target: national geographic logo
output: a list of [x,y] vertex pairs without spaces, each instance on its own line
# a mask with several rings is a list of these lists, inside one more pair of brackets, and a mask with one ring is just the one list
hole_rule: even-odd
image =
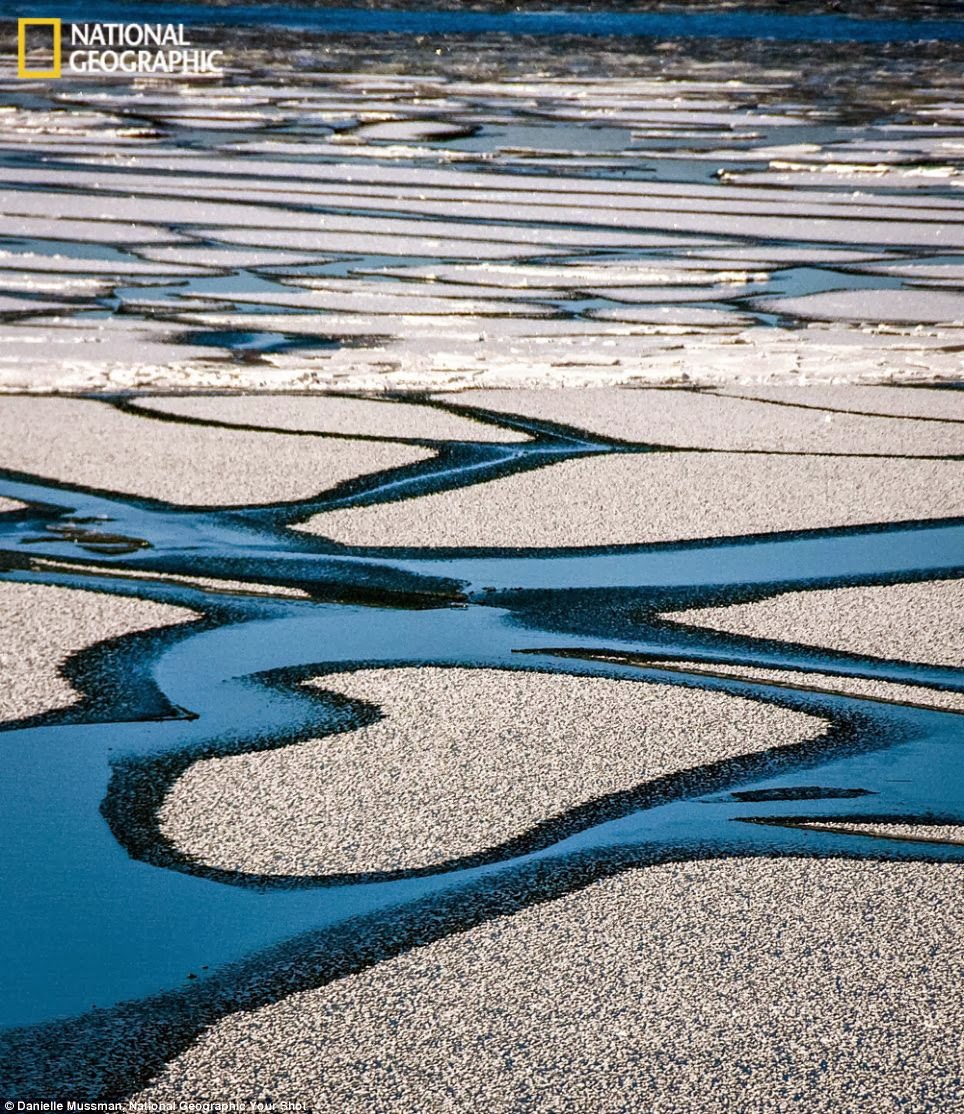
[[[45,79],[61,77],[61,20],[57,18],[19,18],[18,23],[18,78]],[[28,68],[28,31],[32,40],[36,40],[40,35],[41,29],[49,29],[53,41],[46,52],[50,59],[50,65],[45,68]],[[37,49],[34,41],[31,41],[31,57]]]
[[196,48],[186,36],[184,24],[162,23],[73,23],[63,29],[61,18],[18,18],[17,67],[18,78],[50,79],[68,76],[120,75],[222,76],[223,51]]

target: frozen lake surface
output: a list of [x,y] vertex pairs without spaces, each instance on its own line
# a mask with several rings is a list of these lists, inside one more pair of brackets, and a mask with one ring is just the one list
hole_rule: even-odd
[[0,73],[0,387],[73,388],[154,384],[363,389],[671,381],[885,379],[960,375],[964,233],[961,199],[964,116],[959,81],[964,23],[945,8],[917,5],[902,22],[887,8],[873,21],[813,10],[795,14],[726,9],[707,12],[440,11],[186,5],[164,11],[187,22],[196,45],[225,49],[227,77],[24,81]]

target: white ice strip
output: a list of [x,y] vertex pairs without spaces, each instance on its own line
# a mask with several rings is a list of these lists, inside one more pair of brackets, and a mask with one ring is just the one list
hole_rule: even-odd
[[377,436],[384,438],[423,438],[428,440],[490,442],[519,442],[529,440],[525,434],[477,421],[437,408],[408,402],[326,396],[273,398],[262,396],[194,396],[181,397],[152,397],[135,400],[135,406],[146,410],[235,424],[293,431]]
[[425,147],[416,143],[388,142],[367,144],[348,133],[340,132],[321,142],[313,136],[307,143],[303,140],[287,141],[271,138],[259,138],[231,144],[231,151],[254,159],[293,156],[303,159],[333,160],[351,158],[363,163],[369,160],[384,162],[402,162],[425,158],[428,153],[435,159],[449,163],[478,162],[478,155],[455,148],[438,148],[428,152]]
[[[531,201],[535,197],[561,195],[559,201],[578,199],[579,205],[623,208],[631,201],[659,198],[697,199],[705,204],[708,199],[795,205],[802,200],[796,189],[747,190],[739,186],[652,181],[648,180],[581,177],[576,174],[527,174],[523,177],[507,171],[475,171],[420,165],[379,165],[316,161],[318,153],[314,146],[297,145],[307,161],[297,162],[259,158],[256,162],[222,153],[217,156],[179,152],[158,158],[155,151],[146,159],[137,152],[125,153],[123,168],[136,179],[142,169],[150,174],[156,171],[199,176],[198,186],[205,185],[202,175],[217,175],[216,181],[208,178],[206,185],[245,188],[278,188],[270,182],[279,179],[285,189],[304,188],[366,194],[372,187],[385,186],[404,196],[410,191],[434,200],[469,198],[485,200]],[[847,191],[820,192],[819,201],[825,204],[890,206],[916,208],[955,209],[955,203],[948,199],[878,195],[858,197]],[[100,182],[106,181],[100,157],[90,173]],[[573,160],[573,167],[583,165],[583,156]],[[4,167],[2,180],[14,182]],[[433,197],[432,190],[450,191]],[[123,184],[125,189],[138,183],[134,181]],[[346,150],[339,150],[338,155],[343,160]],[[82,166],[86,160],[77,157],[77,163]],[[744,161],[748,152],[738,153]],[[71,169],[70,174],[84,172]]]
[[945,289],[950,288],[957,289],[961,289],[961,282],[955,279],[949,280],[945,278],[905,277],[902,284],[906,288],[941,288]]
[[[304,87],[293,90],[294,96],[284,96],[276,101],[277,107],[289,110],[294,109],[307,112],[337,112],[362,119],[372,117],[386,119],[391,122],[410,117],[432,117],[466,110],[466,101],[444,95],[440,87],[431,85],[418,89],[388,86],[378,90],[366,84],[360,89],[349,81],[348,87],[323,90],[312,90]],[[378,93],[388,93],[388,97],[382,99]],[[278,94],[277,88],[274,92],[275,99]]]
[[964,263],[949,264],[909,261],[905,263],[890,263],[882,262],[853,266],[853,270],[869,273],[902,277],[908,279],[931,280],[964,286]]
[[[949,152],[964,152],[964,137],[961,137],[959,129],[937,128],[931,125],[916,129],[916,133],[899,138],[890,135],[883,146],[887,152],[902,152],[921,153],[940,156]],[[862,139],[858,136],[847,139],[844,143],[834,144],[828,153],[833,156],[839,152],[868,151],[881,151],[882,142],[877,138]],[[915,130],[904,126],[900,130],[904,133]],[[879,132],[887,131],[887,126],[874,129]]]
[[673,267],[686,266],[691,258],[694,265],[700,266],[710,262],[716,265],[739,263],[749,268],[762,268],[777,264],[797,265],[806,264],[844,264],[902,258],[894,253],[885,251],[863,251],[844,248],[818,248],[803,244],[788,246],[778,246],[761,243],[750,247],[722,245],[713,249],[711,253],[700,251],[686,251],[686,258],[673,258]]
[[800,826],[816,830],[841,831],[863,836],[910,840],[918,842],[930,842],[964,844],[964,825],[862,823],[864,824],[836,823],[831,820],[822,822],[802,822]]
[[[60,160],[87,159],[100,154],[100,161],[126,160],[129,154],[148,156],[151,149],[147,144],[157,139],[157,132],[153,129],[131,129],[103,130],[88,134],[30,137],[26,140],[32,158],[38,161],[45,159]],[[6,133],[0,128],[0,150],[5,154],[17,152],[22,156],[25,142],[23,137]]]
[[757,304],[767,310],[821,320],[846,320],[872,323],[895,322],[914,324],[921,323],[964,323],[964,295],[938,290],[859,289],[828,292],[797,297],[760,299]]
[[[588,109],[598,109],[600,119],[607,122],[622,113],[638,110],[647,113],[651,111],[711,112],[724,111],[732,108],[733,101],[717,98],[697,98],[687,99],[682,96],[667,95],[668,90],[653,87],[644,94],[636,93],[629,95],[619,91],[577,94],[573,89],[567,98],[563,87],[556,87],[540,106],[540,121],[544,114],[564,114],[566,118],[575,119],[573,107],[581,114]],[[489,103],[493,109],[504,108],[507,104],[513,107],[525,108],[525,101],[515,98],[515,104],[510,97],[511,90],[504,88]],[[466,89],[464,95],[471,95]]]
[[59,310],[63,308],[62,302],[17,296],[13,294],[0,294],[0,314],[23,313],[43,313],[52,310]]
[[[650,124],[634,126],[631,131],[632,141],[629,149],[634,156],[643,149],[647,141],[656,140],[673,139],[678,141],[693,140],[702,145],[706,142],[709,133],[704,129],[694,128],[690,130],[680,127]],[[760,139],[760,132],[743,130],[727,132],[727,139],[732,142],[744,142],[748,144]]]
[[250,111],[241,109],[233,110],[222,102],[195,107],[188,107],[165,105],[160,106],[163,114],[163,118],[169,120],[184,120],[192,124],[196,121],[217,121],[261,124],[278,115],[271,104],[252,105]]
[[[871,178],[875,186],[908,189],[922,189],[935,180],[953,181],[964,177],[964,172],[951,166],[932,166],[894,169],[877,164],[867,165],[840,164],[817,170],[810,169],[743,172],[727,172],[726,179],[748,186],[758,187],[783,185],[809,187],[826,186],[828,174],[855,182],[866,188]],[[912,205],[914,198],[906,194],[901,194],[901,204]],[[931,197],[918,199],[930,203]]]
[[[233,231],[242,228],[254,235],[261,235],[260,230],[344,233],[362,235],[368,233],[417,240],[428,235],[463,241],[465,247],[488,243],[557,247],[629,248],[651,246],[653,238],[631,229],[616,231],[572,228],[562,224],[550,228],[524,222],[520,217],[509,220],[505,209],[501,212],[507,223],[473,225],[450,219],[427,220],[359,215],[325,214],[281,209],[270,206],[168,198],[158,199],[148,207],[153,224],[194,225],[210,228],[224,226]],[[143,198],[97,197],[55,192],[21,191],[7,194],[4,204],[8,213],[18,217],[57,216],[64,218],[102,222],[143,221],[146,207]],[[667,220],[659,213],[645,219],[671,230],[676,228],[675,218]],[[713,231],[713,216],[699,218],[707,231]],[[964,244],[964,227],[958,232]]]
[[[454,309],[461,308],[455,304],[466,299],[505,300],[545,299],[554,300],[569,296],[571,290],[563,281],[552,285],[534,285],[522,286],[464,283],[415,275],[407,275],[405,267],[380,269],[376,272],[362,267],[351,270],[352,278],[342,279],[327,275],[301,277],[290,268],[271,271],[271,277],[283,279],[284,283],[297,288],[349,294],[355,292],[445,300]],[[375,274],[386,276],[386,281],[372,280]]]
[[107,243],[125,246],[136,244],[185,242],[185,237],[156,224],[139,223],[131,221],[114,221],[107,219],[96,221],[84,218],[72,219],[66,217],[12,216],[0,214],[0,237],[10,237],[91,243]]
[[[863,386],[856,388],[841,386],[829,387],[809,384],[805,387],[744,387],[723,388],[724,393],[747,395],[763,401],[822,407],[832,410],[863,411],[910,419],[916,417],[950,419],[964,423],[964,391],[936,389],[877,386]],[[899,430],[904,423],[896,423]],[[773,407],[774,412],[781,407]]]
[[581,292],[591,297],[604,297],[610,300],[627,304],[699,302],[727,300],[759,292],[759,283],[766,281],[767,275],[752,285],[735,281],[731,284],[697,285],[651,285],[645,282],[639,285],[619,286],[579,287]]
[[44,110],[35,106],[28,109],[19,109],[1,118],[4,132],[20,135],[43,134],[84,134],[88,133],[103,134],[105,128],[108,133],[119,123],[120,118],[116,115],[96,112],[73,106],[69,109]]
[[960,159],[962,153],[957,150],[943,149],[939,159],[922,152],[916,157],[912,154],[899,154],[882,150],[867,150],[849,153],[844,149],[835,149],[834,152],[819,152],[814,162],[805,161],[800,163],[777,159],[770,163],[770,170],[799,170],[806,173],[818,172],[824,174],[855,174],[884,175],[891,173],[943,177],[961,173]]
[[[109,109],[122,116],[132,113],[139,115],[163,108],[189,109],[192,105],[252,111],[257,108],[271,105],[277,97],[278,89],[270,90],[267,86],[259,88],[247,84],[233,88],[215,85],[159,84],[152,89],[117,86],[85,91],[83,95],[85,103],[98,105],[105,110]],[[74,103],[69,94],[53,98],[62,103]]]
[[[802,117],[763,112],[739,111],[723,112],[694,110],[681,107],[678,111],[651,111],[641,106],[623,109],[608,109],[602,119],[609,125],[626,126],[656,124],[678,124],[718,129],[799,126],[807,123]],[[556,118],[574,121],[600,120],[601,106],[591,105],[580,109],[574,105],[559,112]]]
[[[758,286],[746,287],[747,282],[763,283],[770,277],[765,273],[729,272],[700,272],[642,271],[633,279],[635,285],[594,287],[579,281],[579,274],[566,275],[562,268],[553,285],[532,283],[517,286],[511,282],[463,283],[450,279],[405,274],[406,268],[394,268],[393,275],[398,281],[364,281],[372,273],[359,268],[357,279],[340,280],[327,276],[301,278],[285,271],[284,282],[293,286],[329,292],[403,295],[415,298],[435,298],[450,301],[481,298],[487,300],[523,299],[556,300],[578,294],[627,302],[702,301],[736,297],[748,290],[758,290]],[[554,277],[547,272],[547,280]]]
[[38,275],[28,272],[23,273],[0,269],[0,289],[8,293],[12,291],[49,293],[75,296],[80,295],[100,296],[111,292],[113,285],[102,278],[82,277],[62,277],[56,274]]
[[578,318],[510,316],[481,320],[475,315],[413,313],[402,315],[365,313],[360,310],[350,313],[309,311],[285,314],[230,312],[178,312],[177,318],[180,323],[252,331],[275,331],[301,336],[377,336],[395,332],[392,350],[410,340],[421,346],[434,343],[439,352],[452,345],[478,354],[480,358],[502,351],[527,355],[532,345],[560,346],[554,354],[563,359],[565,346],[580,346],[589,354],[607,348],[617,349],[606,356],[610,361],[634,355],[633,339],[646,337],[647,328],[616,322],[592,321]]
[[117,259],[93,258],[82,255],[47,254],[25,251],[15,251],[0,249],[0,269],[24,272],[40,272],[56,274],[73,273],[100,275],[132,275],[152,277],[201,275],[210,273],[210,268],[185,264],[177,266],[144,262],[134,259]]
[[921,117],[943,120],[951,120],[964,122],[964,105],[956,104],[939,107],[929,108],[918,108],[915,114]]
[[[697,213],[709,208],[722,213],[770,214],[788,212],[798,215],[964,221],[964,214],[954,199],[830,191],[801,195],[799,190],[752,190],[722,185],[708,186],[640,180],[632,183],[635,189],[601,193],[587,187],[593,179],[540,178],[531,188],[522,188],[519,175],[506,172],[458,176],[475,179],[472,183],[411,183],[403,180],[389,184],[369,172],[376,168],[339,167],[327,182],[304,177],[305,163],[288,163],[287,181],[269,180],[252,172],[251,162],[246,162],[244,176],[216,178],[209,174],[191,174],[187,167],[175,175],[161,176],[148,171],[63,169],[0,168],[0,184],[45,185],[103,191],[120,191],[160,197],[211,194],[225,200],[258,200],[289,204],[309,204],[321,198],[326,204],[446,215],[459,214],[489,218],[504,214],[506,207],[537,210],[545,220],[558,211],[573,211],[580,220],[583,210],[591,210],[584,219],[598,221],[600,211],[611,217],[663,208]],[[573,203],[564,205],[562,193]]]
[[[681,87],[670,87],[658,83],[627,89],[619,83],[597,89],[588,84],[583,88],[558,84],[548,86],[538,95],[543,101],[540,111],[570,111],[573,105],[580,110],[597,107],[604,116],[610,111],[643,107],[647,110],[717,111],[729,109],[739,97],[726,99],[724,87],[694,90]],[[517,92],[509,85],[503,85],[499,90],[493,89],[492,103],[497,106],[504,104]],[[686,92],[711,93],[711,96],[686,97]],[[471,91],[465,86],[460,89],[463,96],[472,96]],[[448,85],[449,92],[454,94],[458,86]],[[519,107],[524,107],[524,101],[519,103]]]
[[167,265],[197,266],[199,271],[261,267],[278,267],[301,264],[319,264],[329,262],[331,257],[318,253],[277,250],[260,250],[242,247],[205,246],[201,247],[186,244],[169,246],[138,248],[135,253],[143,260]]
[[183,125],[188,126],[193,130],[215,131],[220,130],[233,132],[238,131],[258,131],[276,122],[271,118],[267,117],[241,118],[222,118],[200,115],[195,116],[177,115],[164,116],[160,115],[156,117],[159,123],[170,126]]
[[[766,281],[769,275],[767,271],[750,271],[728,266],[725,260],[689,260],[683,256],[658,254],[632,261],[624,258],[583,263],[444,263],[371,267],[362,264],[352,268],[351,274],[365,276],[378,275],[407,281],[408,287],[423,283],[441,297],[446,287],[459,296],[469,291],[484,290],[489,297],[494,290],[502,298],[510,291],[524,294],[542,291],[554,291],[604,289],[608,292],[625,287],[661,287],[732,284],[737,285]],[[328,276],[289,276],[283,271],[287,282],[336,290],[357,289],[357,280],[344,281]]]
[[[788,149],[786,159],[774,159],[770,164],[771,169],[777,170],[812,169],[828,169],[831,173],[838,169],[856,169],[865,168],[872,170],[879,167],[885,169],[912,166],[918,161],[912,154],[881,149],[867,148],[859,151],[843,146],[804,152],[808,157],[799,161],[789,157],[798,153]],[[758,148],[753,153],[759,155],[772,156],[773,149],[764,150]]]
[[[102,143],[102,133],[97,133],[97,139],[90,137],[59,137],[55,140],[35,140],[30,143],[30,151],[39,171],[44,163],[69,162],[71,166],[95,166],[102,169],[131,167],[136,159],[138,171],[150,171],[153,159],[165,157],[165,149],[151,145],[146,141],[155,139],[154,135],[124,136]],[[0,129],[0,154],[6,157],[22,152],[22,143],[4,136]],[[181,149],[178,155],[186,161],[192,157],[210,160],[210,153],[202,150],[192,151]]]
[[752,683],[767,682],[846,695],[927,707],[937,709],[964,712],[964,694],[882,681],[784,669],[766,669],[702,661],[690,661],[674,659],[671,663],[653,661],[649,663],[652,667],[694,672],[709,672],[746,680]]
[[[309,99],[304,98],[305,90],[297,90],[300,101],[279,100],[272,106],[279,110],[298,110],[298,118],[303,119],[301,109],[308,108],[315,118],[321,118],[323,114],[336,115],[341,118],[379,121],[386,117],[397,118],[402,114],[415,116],[422,115],[433,117],[442,112],[465,111],[466,105],[458,100],[435,97],[427,104],[417,104],[411,99],[380,99],[369,95],[370,91],[367,87],[356,95],[350,92],[340,91]],[[274,97],[277,97],[278,90],[274,90]]]
[[354,293],[323,290],[303,292],[293,290],[289,293],[230,291],[207,296],[209,302],[229,302],[244,306],[251,304],[290,307],[298,309],[381,315],[438,315],[445,316],[462,315],[465,319],[515,314],[521,314],[528,317],[545,316],[553,311],[543,306],[527,302],[498,300],[472,301],[465,299],[420,297],[378,292],[361,284]]
[[[198,225],[192,230],[199,237],[261,248],[277,247],[345,254],[462,259],[509,259],[558,255],[575,245],[570,242],[528,242],[520,236],[515,242],[448,237],[434,232],[430,222],[418,224],[419,234],[370,233],[363,230],[370,222],[361,221],[356,232],[302,231],[270,228],[260,229],[239,229]],[[661,247],[680,242],[664,236],[641,236],[634,241],[637,248]],[[599,243],[598,237],[588,233],[584,247]]]
[[[680,78],[663,76],[615,78],[580,74],[577,79],[539,80],[525,78],[490,81],[469,81],[454,79],[446,83],[445,88],[451,95],[490,96],[501,98],[513,95],[522,98],[554,98],[580,101],[597,99],[604,105],[611,104],[613,98],[626,97],[638,99],[661,95],[679,97],[692,93],[703,93],[715,98],[730,92],[734,98],[794,87],[791,74],[773,75],[767,73],[767,81]],[[348,82],[368,84],[368,75],[348,74],[338,76]],[[397,78],[393,75],[389,80],[419,83],[427,79],[414,75]]]
[[[578,289],[591,290],[607,297],[620,288],[634,291],[652,287],[692,286],[704,283],[711,286],[722,283],[742,284],[767,280],[768,273],[738,269],[716,270],[722,261],[710,259],[693,261],[675,255],[671,257],[653,257],[631,262],[621,259],[588,263],[507,264],[442,264],[370,268],[360,267],[352,273],[379,275],[428,283],[434,288],[450,285],[455,292],[463,289],[498,291],[501,298],[510,290],[525,293]],[[328,286],[328,278],[306,278],[298,281],[307,285]]]
[[587,311],[585,316],[592,320],[663,325],[710,327],[743,327],[752,323],[752,319],[744,315],[719,309],[709,308],[697,308],[686,306],[650,306],[646,307],[626,306],[617,308],[596,309]]

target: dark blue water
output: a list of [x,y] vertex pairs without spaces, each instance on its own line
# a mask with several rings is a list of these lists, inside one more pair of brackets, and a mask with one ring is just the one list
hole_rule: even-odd
[[475,35],[490,34],[557,36],[756,39],[797,42],[865,42],[964,41],[964,18],[933,20],[882,20],[853,18],[839,15],[743,12],[619,12],[566,10],[544,11],[509,10],[501,12],[392,9],[317,8],[298,5],[261,4],[211,7],[195,4],[82,3],[74,1],[58,5],[58,14],[68,21],[119,22],[157,21],[244,27],[271,27],[339,34]]
[[[218,1017],[315,985],[417,944],[631,866],[712,856],[779,855],[964,862],[964,846],[811,830],[806,821],[964,824],[964,714],[824,692],[826,673],[964,692],[964,671],[735,637],[668,624],[658,615],[675,607],[762,598],[782,590],[908,581],[964,575],[964,519],[684,543],[550,552],[349,550],[286,527],[328,507],[377,502],[465,485],[587,453],[654,451],[528,420],[479,412],[479,416],[531,434],[522,444],[437,444],[438,457],[313,499],[264,507],[194,510],[0,472],[0,493],[29,503],[27,511],[0,516],[0,566],[4,579],[87,588],[190,606],[204,617],[150,638],[137,635],[75,657],[71,676],[85,703],[3,729],[2,898],[7,915],[0,930],[0,1024],[11,1028],[0,1046],[11,1079],[4,1092],[34,1098],[72,1078],[71,1097],[126,1095]],[[369,710],[299,687],[300,679],[336,673],[363,663],[537,670],[711,689],[819,716],[829,728],[811,740],[689,770],[548,818],[519,839],[417,870],[316,877],[265,876],[213,869],[182,856],[161,838],[155,816],[167,787],[196,759],[274,748],[363,725]],[[714,663],[821,673],[813,689],[713,676]],[[159,578],[170,573],[244,578],[253,591],[229,595]],[[273,598],[256,592],[258,584],[307,587],[314,599]],[[704,662],[705,669],[673,668],[673,661]]]

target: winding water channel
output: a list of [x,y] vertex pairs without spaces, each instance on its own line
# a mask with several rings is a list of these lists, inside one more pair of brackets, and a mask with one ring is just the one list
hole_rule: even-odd
[[[0,493],[28,506],[0,516],[0,578],[128,595],[190,607],[201,619],[83,651],[69,667],[84,700],[70,708],[3,725],[2,900],[12,915],[2,925],[4,1057],[14,1080],[47,1081],[52,1093],[68,1078],[94,1096],[127,1095],[217,1018],[322,983],[413,946],[633,866],[718,856],[800,856],[964,862],[964,845],[832,830],[841,823],[964,824],[963,714],[830,691],[827,676],[873,679],[964,693],[964,671],[734,636],[660,619],[675,608],[759,600],[781,591],[946,579],[964,574],[964,520],[957,518],[691,542],[553,551],[368,550],[343,546],[288,528],[326,509],[389,501],[471,484],[585,454],[668,451],[469,407],[432,404],[530,435],[520,443],[438,442],[432,460],[357,480],[311,499],[267,506],[193,509],[0,471]],[[548,817],[522,836],[475,854],[408,871],[322,876],[256,875],[210,868],[179,852],[158,829],[157,812],[169,787],[197,759],[282,747],[370,723],[379,710],[299,682],[363,666],[430,665],[567,673],[703,688],[816,715],[830,724],[820,737],[689,769]],[[733,665],[819,673],[813,688],[724,674]],[[220,591],[190,582],[196,576],[244,581],[250,591]],[[277,585],[308,591],[310,599],[268,594]],[[128,407],[129,400],[100,396],[103,406]]]

